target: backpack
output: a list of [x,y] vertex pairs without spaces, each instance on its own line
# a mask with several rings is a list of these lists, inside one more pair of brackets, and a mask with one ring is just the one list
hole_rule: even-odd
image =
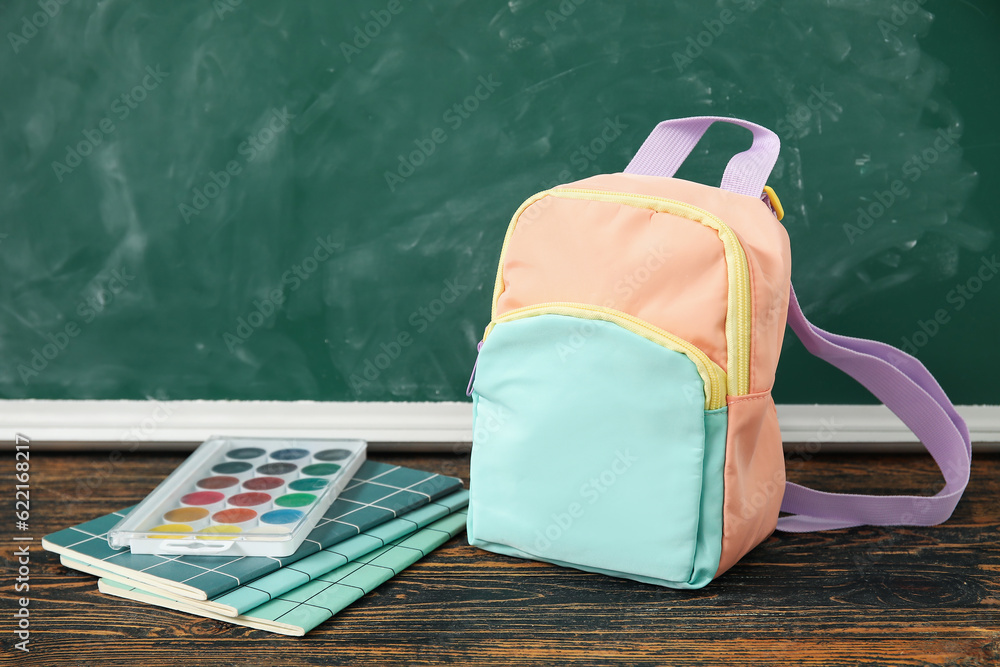
[[[598,175],[540,192],[523,203],[510,222],[501,250],[491,312],[469,385],[474,417],[467,530],[470,544],[493,552],[676,588],[700,588],[729,569],[775,530],[802,532],[865,525],[934,525],[949,518],[969,479],[971,448],[967,427],[932,376],[917,359],[882,343],[834,335],[811,325],[802,314],[790,284],[790,248],[778,197],[765,184],[781,147],[775,133],[751,122],[721,117],[693,117],[662,122],[654,129],[623,173]],[[787,321],[808,350],[857,379],[904,421],[922,441],[944,474],[946,485],[935,497],[834,494],[786,482],[780,429],[771,391]],[[740,125],[753,133],[752,147],[730,159],[719,188],[672,177],[712,122]]]

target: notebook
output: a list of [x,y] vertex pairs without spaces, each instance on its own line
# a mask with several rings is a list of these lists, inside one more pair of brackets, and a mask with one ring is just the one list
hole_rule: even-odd
[[208,600],[270,573],[460,489],[462,484],[459,479],[389,464],[367,461],[361,468],[295,553],[285,557],[257,557],[179,556],[132,554],[127,548],[113,549],[108,545],[107,532],[123,518],[130,508],[48,535],[41,540],[43,548],[81,563],[99,568],[146,585],[166,589],[172,595],[198,600]]
[[236,617],[278,596],[348,563],[362,558],[373,551],[408,536],[432,523],[466,507],[468,503],[469,492],[463,489],[382,524],[251,582],[240,586],[209,600],[194,600],[173,594],[170,590],[139,582],[93,565],[82,563],[67,556],[61,556],[61,562],[67,567],[94,575],[129,588],[138,588],[147,593],[185,604],[197,613],[205,612],[225,617]]
[[229,617],[200,609],[187,600],[172,600],[104,578],[99,580],[99,590],[103,593],[232,623],[286,635],[302,636],[409,566],[465,529],[467,510],[462,509],[423,528],[409,536],[403,537],[360,558],[320,576],[236,617]]

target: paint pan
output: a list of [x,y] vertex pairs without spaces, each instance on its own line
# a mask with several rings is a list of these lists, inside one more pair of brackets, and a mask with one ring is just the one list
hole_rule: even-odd
[[242,481],[253,476],[254,472],[254,464],[246,461],[225,461],[212,467],[210,471],[212,475],[231,476],[236,477]]
[[342,468],[339,464],[329,463],[319,463],[306,466],[300,470],[303,476],[314,477],[331,477],[339,473]]
[[168,511],[162,517],[165,524],[183,524],[188,526],[195,531],[209,525],[210,511],[203,507],[182,507]]
[[196,491],[180,497],[180,504],[186,507],[200,507],[212,512],[223,508],[225,505],[226,495],[217,491]]
[[313,463],[341,462],[347,460],[352,456],[352,451],[348,449],[338,448],[331,449],[326,449],[318,452],[313,455]]
[[291,492],[316,492],[321,490],[329,484],[328,480],[320,478],[304,477],[289,483],[287,488]]
[[287,482],[299,478],[299,466],[293,463],[283,462],[272,462],[261,465],[256,468],[256,476],[269,476],[278,477]]
[[211,518],[213,524],[235,526],[243,530],[255,527],[258,521],[258,512],[254,510],[246,508],[230,508],[214,513]]
[[200,490],[210,490],[228,492],[228,490],[238,486],[241,480],[234,476],[212,476],[203,478],[196,483],[196,487]]
[[268,512],[260,516],[260,526],[266,526],[273,527],[276,531],[285,532],[291,531],[295,524],[303,518],[304,514],[301,510],[293,509],[280,509]]
[[274,496],[283,495],[285,492],[285,482],[281,477],[268,476],[266,477],[254,477],[242,483],[241,492],[246,492],[250,491],[257,492],[264,492]]
[[273,498],[270,494],[261,492],[246,492],[231,496],[227,501],[228,508],[244,508],[253,510],[259,513],[264,512],[272,508],[273,502]]
[[306,508],[316,502],[317,496],[311,493],[300,492],[283,495],[274,499],[273,504],[275,508],[297,509]]

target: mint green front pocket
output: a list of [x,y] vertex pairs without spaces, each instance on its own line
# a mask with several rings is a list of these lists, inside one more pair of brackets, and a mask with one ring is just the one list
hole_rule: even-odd
[[470,543],[492,551],[679,588],[697,588],[709,583],[717,571],[721,549],[726,408],[705,411],[706,389],[703,377],[687,354],[664,347],[613,322],[558,314],[542,314],[496,324],[480,351],[474,389],[474,433],[468,525]]

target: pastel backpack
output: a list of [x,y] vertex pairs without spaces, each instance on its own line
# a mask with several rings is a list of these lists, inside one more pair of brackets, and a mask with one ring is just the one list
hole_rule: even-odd
[[[969,479],[971,449],[968,430],[937,383],[918,360],[885,344],[826,333],[805,320],[790,285],[790,248],[778,199],[765,183],[779,154],[777,135],[754,123],[722,117],[694,117],[660,122],[623,173],[599,175],[541,192],[524,202],[510,222],[501,251],[492,308],[470,384],[475,420],[467,533],[471,544],[491,551],[676,588],[700,588],[723,573],[775,530],[798,532],[870,525],[934,525],[949,518]],[[854,377],[897,414],[925,445],[944,474],[946,486],[933,497],[825,493],[786,482],[780,429],[771,393],[786,321],[808,350]],[[750,129],[753,146],[729,160],[720,188],[672,178],[708,127],[719,120]]]

